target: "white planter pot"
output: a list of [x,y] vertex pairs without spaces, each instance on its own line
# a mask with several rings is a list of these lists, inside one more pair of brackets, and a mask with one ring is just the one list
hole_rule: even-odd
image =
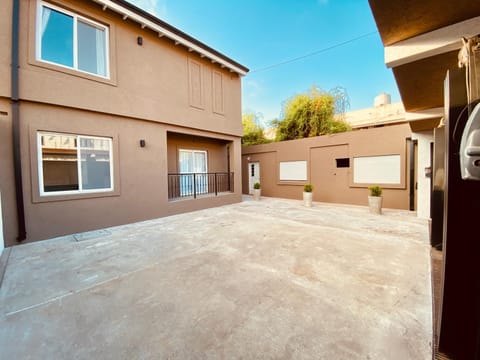
[[312,205],[313,193],[311,192],[303,192],[303,197],[304,205],[307,207],[311,207]]
[[261,189],[255,189],[254,188],[253,193],[254,200],[260,200],[261,194]]
[[381,214],[382,212],[382,202],[383,198],[380,196],[368,196],[369,209],[370,213],[375,214]]

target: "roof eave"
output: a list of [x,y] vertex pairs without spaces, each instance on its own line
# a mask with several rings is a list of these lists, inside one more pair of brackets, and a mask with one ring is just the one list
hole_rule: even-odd
[[241,76],[245,76],[249,71],[249,69],[199,41],[185,33],[168,24],[154,16],[124,0],[91,0],[101,5],[104,11],[109,9],[121,15],[124,20],[130,19],[140,24],[142,28],[147,28],[157,33],[159,37],[166,37],[174,41],[175,45],[182,45],[186,47],[189,52],[197,52],[200,56],[208,59],[213,63],[218,63],[220,67],[227,68],[230,72],[234,72]]

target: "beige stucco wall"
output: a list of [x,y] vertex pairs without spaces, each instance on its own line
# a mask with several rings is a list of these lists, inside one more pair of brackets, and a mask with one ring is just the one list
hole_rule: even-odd
[[363,109],[346,112],[339,117],[345,121],[354,128],[357,128],[371,126],[375,126],[395,123],[406,122],[405,110],[401,101],[396,103],[389,103],[381,105]]
[[[314,201],[320,201],[366,205],[369,192],[367,188],[370,184],[357,184],[353,182],[353,158],[366,156],[399,155],[401,160],[400,179],[400,184],[379,184],[383,187],[384,207],[390,208],[409,209],[409,183],[407,177],[408,162],[409,162],[407,139],[411,133],[408,124],[400,124],[381,128],[365,129],[332,135],[244,147],[242,151],[242,176],[243,192],[248,194],[248,174],[247,167],[249,162],[260,161],[260,181],[262,185],[262,195],[267,196],[301,199],[304,184],[311,181],[314,186]],[[279,174],[279,163],[285,161],[302,161],[307,160],[307,181],[280,181]],[[350,158],[350,168],[337,168],[335,158]]]

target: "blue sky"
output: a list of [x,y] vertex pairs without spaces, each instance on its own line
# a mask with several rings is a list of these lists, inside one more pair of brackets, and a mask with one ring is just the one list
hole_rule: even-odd
[[[347,90],[350,100],[350,111],[373,106],[374,97],[383,91],[391,94],[393,103],[401,99],[392,73],[384,64],[383,47],[367,0],[202,0],[129,0],[133,3],[249,68],[251,72],[242,79],[242,111],[261,113],[265,125],[270,120],[281,116],[283,102],[296,94],[305,92],[314,84],[326,91],[340,85]],[[316,52],[318,54],[261,71],[267,67]],[[361,37],[342,46],[336,45]]]

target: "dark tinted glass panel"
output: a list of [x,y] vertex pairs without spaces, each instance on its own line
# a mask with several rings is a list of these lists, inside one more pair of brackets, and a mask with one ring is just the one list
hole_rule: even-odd
[[349,168],[350,166],[350,159],[348,158],[337,158],[336,161],[336,167],[339,168]]

